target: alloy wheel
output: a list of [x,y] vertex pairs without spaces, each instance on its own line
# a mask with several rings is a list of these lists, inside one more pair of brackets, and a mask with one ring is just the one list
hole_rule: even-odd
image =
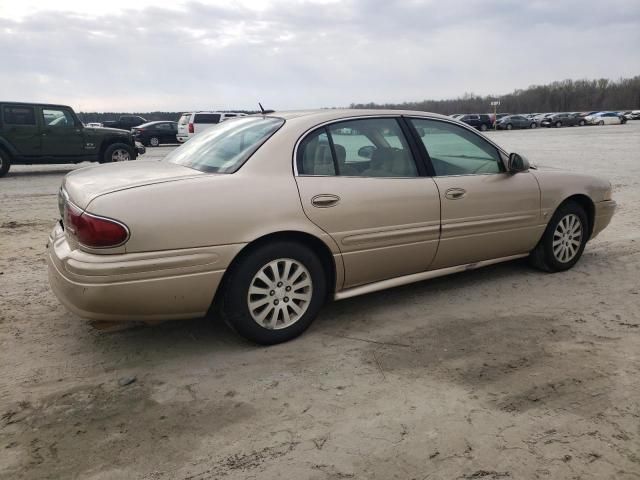
[[583,228],[580,218],[575,214],[572,213],[565,216],[559,221],[553,234],[553,238],[552,245],[554,257],[560,262],[567,263],[574,259],[579,252],[582,240]]
[[159,139],[156,137],[151,137],[149,141],[150,145],[154,147],[160,146],[159,145]]
[[119,149],[114,150],[111,157],[111,161],[114,162],[130,161],[130,156],[129,152],[125,149],[121,148],[117,148]]
[[254,321],[263,328],[272,329],[281,329],[289,327],[298,321],[306,313],[312,298],[313,286],[310,273],[304,265],[296,260],[288,258],[280,258],[272,261],[262,267],[254,276],[250,284],[247,296],[247,303],[250,314]]

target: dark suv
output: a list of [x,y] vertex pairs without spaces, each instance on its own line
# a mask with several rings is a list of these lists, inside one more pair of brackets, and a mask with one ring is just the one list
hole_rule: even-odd
[[456,119],[463,122],[482,131],[485,131],[493,127],[493,122],[491,116],[487,114],[466,114]]
[[87,161],[109,162],[131,160],[135,159],[139,153],[144,153],[144,147],[135,142],[130,132],[107,128],[93,128],[85,127],[70,107],[62,105],[40,104],[8,102],[0,102],[0,178],[9,171],[11,164],[41,164],[76,163]]

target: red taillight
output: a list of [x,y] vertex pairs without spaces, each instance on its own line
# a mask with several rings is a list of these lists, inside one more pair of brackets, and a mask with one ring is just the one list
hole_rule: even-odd
[[71,234],[75,236],[79,243],[85,246],[93,248],[98,248],[115,247],[125,243],[129,236],[128,229],[122,224],[114,220],[98,216],[84,212],[75,206],[67,202],[64,211],[64,223],[65,227]]
[[188,133],[194,133],[194,127],[193,123],[189,123],[188,126]]

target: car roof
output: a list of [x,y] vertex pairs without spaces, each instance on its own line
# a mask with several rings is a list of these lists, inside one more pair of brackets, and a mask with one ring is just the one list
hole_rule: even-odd
[[[445,119],[451,121],[451,117],[444,115],[415,110],[368,109],[321,109],[319,110],[278,111],[267,113],[266,115],[274,117],[278,117],[286,120],[290,120],[304,117],[306,119],[319,121],[319,122],[358,117],[381,116],[427,116]],[[255,114],[254,115],[259,116],[262,114]]]
[[0,101],[0,104],[5,105],[14,105],[37,106],[47,107],[62,108],[71,108],[71,107],[67,105],[57,104],[41,103],[27,102],[5,101]]

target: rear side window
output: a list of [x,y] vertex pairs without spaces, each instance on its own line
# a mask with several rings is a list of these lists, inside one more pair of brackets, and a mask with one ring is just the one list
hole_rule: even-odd
[[4,123],[12,125],[36,125],[34,107],[12,106],[5,106],[3,109],[3,117]]
[[194,123],[212,124],[216,124],[220,122],[221,115],[219,114],[211,114],[197,113],[199,114],[195,114]]
[[316,130],[302,141],[297,152],[297,163],[298,173],[302,175],[335,175],[353,177],[376,177],[399,178],[419,176],[416,165],[407,142],[396,118],[378,118],[346,121],[332,124],[325,129]]
[[165,161],[181,165],[208,173],[232,173],[239,169],[246,160],[285,123],[284,119],[272,117],[248,117],[221,123],[192,138],[188,142],[165,157]]

